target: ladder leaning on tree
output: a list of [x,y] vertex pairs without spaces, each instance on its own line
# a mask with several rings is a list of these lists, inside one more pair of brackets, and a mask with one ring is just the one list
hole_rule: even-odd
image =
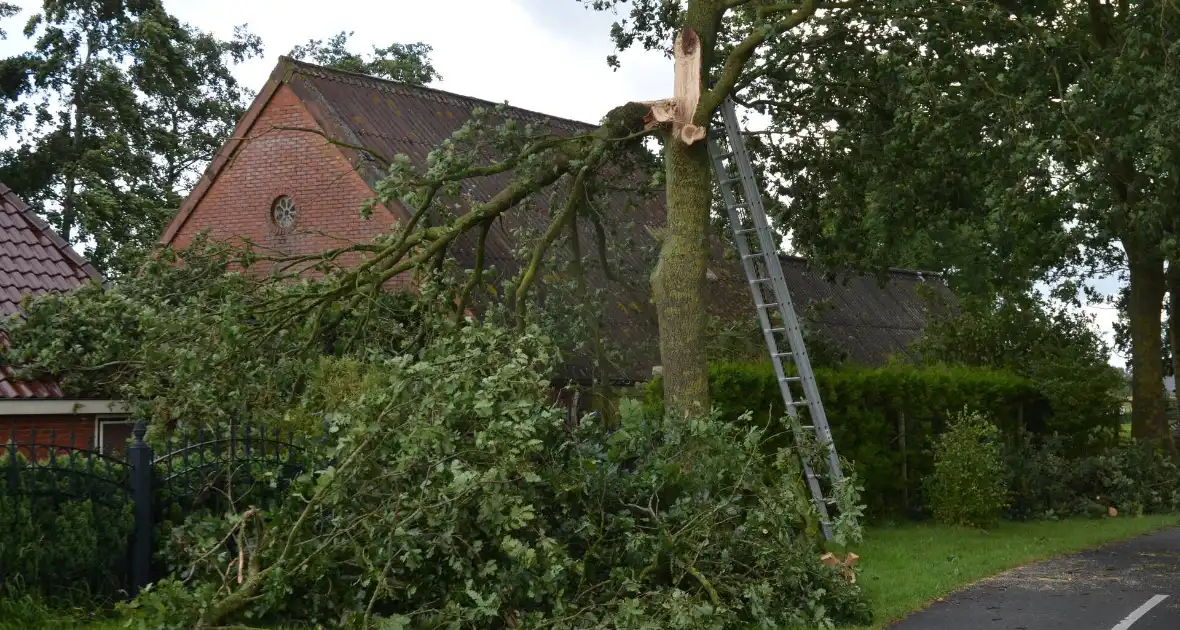
[[[739,256],[751,289],[760,324],[796,441],[802,446],[802,431],[812,431],[825,454],[828,484],[837,484],[844,479],[840,462],[826,417],[779,257],[778,239],[770,227],[763,208],[761,192],[748,155],[733,101],[727,97],[722,107],[724,129],[709,132],[708,147]],[[829,510],[832,500],[825,496],[820,478],[807,458],[802,457],[803,470],[815,504],[821,517],[824,537],[831,540],[833,533]],[[795,365],[795,373],[787,372],[784,359]],[[806,418],[801,418],[800,408],[807,408]],[[719,139],[724,141],[727,149],[720,148]]]

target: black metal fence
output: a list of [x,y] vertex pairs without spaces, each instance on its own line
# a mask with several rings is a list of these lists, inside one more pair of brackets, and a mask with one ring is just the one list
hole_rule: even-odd
[[314,445],[274,429],[245,425],[187,430],[178,426],[163,441],[160,455],[145,441],[146,427],[138,422],[123,453],[104,453],[92,443],[77,444],[77,430],[62,431],[9,422],[6,441],[0,447],[0,549],[0,585],[11,582],[52,595],[75,591],[84,583],[87,596],[132,596],[168,569],[154,561],[161,532],[200,512],[220,514],[245,504],[265,508],[280,502],[289,484],[319,457]]

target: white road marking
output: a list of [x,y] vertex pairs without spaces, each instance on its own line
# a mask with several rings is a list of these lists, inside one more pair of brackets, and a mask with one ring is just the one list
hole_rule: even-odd
[[1155,595],[1144,604],[1134,611],[1111,630],[1129,630],[1132,625],[1169,596],[1165,595]]

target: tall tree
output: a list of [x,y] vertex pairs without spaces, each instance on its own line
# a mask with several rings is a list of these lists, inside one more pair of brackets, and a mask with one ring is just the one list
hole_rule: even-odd
[[0,62],[8,106],[0,130],[17,136],[17,145],[0,154],[0,179],[37,207],[66,240],[83,248],[99,270],[116,274],[126,269],[133,254],[153,242],[188,188],[241,116],[247,94],[230,72],[230,66],[262,52],[260,39],[239,28],[232,41],[223,41],[177,21],[158,0],[45,0],[42,12],[32,15],[23,29],[32,49]]
[[[786,107],[765,104],[775,132],[792,136],[767,150],[768,164],[783,175],[781,192],[789,200],[786,218],[804,249],[873,266],[915,256],[983,291],[1062,278],[1075,282],[1096,270],[1126,269],[1130,287],[1128,310],[1133,351],[1134,433],[1139,438],[1164,438],[1168,433],[1162,405],[1160,317],[1165,288],[1164,259],[1180,187],[1177,135],[1180,128],[1180,86],[1175,82],[1180,11],[1171,4],[1056,0],[1024,4],[973,0],[969,2],[897,3],[880,12],[879,19],[853,22],[827,34],[833,43],[826,52],[767,75],[766,91],[793,94]],[[830,112],[817,121],[814,111]]]
[[[519,306],[538,277],[537,269],[551,247],[569,233],[573,252],[590,251],[577,245],[578,223],[600,226],[597,197],[619,187],[615,181],[620,168],[633,173],[636,166],[619,164],[634,157],[645,137],[662,142],[662,176],[667,214],[652,284],[659,324],[666,410],[677,415],[708,409],[705,285],[714,179],[703,136],[727,96],[740,96],[759,85],[782,61],[777,51],[785,45],[815,52],[824,50],[826,30],[856,17],[867,7],[859,3],[805,1],[797,3],[756,0],[577,0],[592,10],[613,11],[626,6],[628,17],[615,24],[611,34],[619,51],[635,46],[676,56],[676,77],[669,76],[670,99],[656,103],[627,103],[609,111],[598,129],[565,138],[540,127],[522,128],[510,120],[497,127],[491,117],[476,117],[418,166],[405,156],[389,156],[390,174],[377,188],[377,202],[402,202],[413,216],[376,246],[366,245],[371,258],[355,269],[339,271],[335,288],[324,292],[316,304],[303,299],[298,312],[315,314],[331,326],[332,303],[343,301],[345,311],[397,273],[438,264],[450,244],[469,232],[478,233],[478,244],[487,236],[487,227],[504,213],[542,198],[549,200],[552,223],[532,246],[532,254],[512,293]],[[482,201],[462,195],[464,181],[492,176],[507,177],[507,183]],[[344,252],[332,251],[290,264],[333,264]],[[480,285],[482,245],[477,244],[476,268],[467,287]],[[456,217],[448,208],[461,204],[469,209]],[[466,290],[459,300],[460,312],[468,297]]]
[[306,44],[294,47],[289,55],[296,59],[309,61],[336,69],[375,76],[411,85],[425,85],[442,79],[430,61],[431,46],[421,42],[407,44],[395,43],[385,48],[373,47],[373,52],[367,57],[351,52],[348,48],[348,40],[354,33],[342,31],[326,41],[312,39]]

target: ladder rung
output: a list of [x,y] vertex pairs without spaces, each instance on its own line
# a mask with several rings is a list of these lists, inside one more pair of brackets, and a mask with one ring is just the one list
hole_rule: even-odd
[[[762,191],[758,189],[758,177],[753,173],[733,101],[727,98],[723,104],[722,127],[708,130],[708,149],[714,168],[714,173],[724,195],[732,232],[763,325],[770,357],[781,375],[787,359],[794,361],[798,349],[798,362],[805,363],[806,351],[800,344],[799,330],[789,297],[777,289],[784,288],[777,282],[786,280],[777,272],[771,277],[771,267],[777,269],[776,248],[764,248],[760,245],[769,238],[765,216],[761,201]],[[814,375],[804,369],[795,376],[782,376],[779,380],[787,412],[796,431],[810,431],[835,454],[830,428],[823,419],[822,413],[810,414],[808,419],[801,418],[797,408],[803,407],[816,412],[822,411],[821,400],[808,398],[795,401],[790,382],[802,382],[805,390],[813,391]],[[833,533],[829,510],[837,503],[821,489],[821,475],[835,480],[843,476],[839,464],[829,461],[826,472],[820,474],[804,459],[803,468],[813,503],[817,509],[825,538],[831,540]],[[790,351],[780,352],[780,338],[773,337],[774,333],[785,333],[790,342]],[[769,282],[775,283],[774,295],[766,296],[761,286]],[[751,244],[746,234],[759,233],[758,243]],[[773,309],[777,309],[782,319],[775,322]],[[758,258],[764,259],[762,264],[746,262]],[[776,301],[763,302],[767,296]],[[743,193],[739,196],[735,193],[738,187]],[[802,425],[802,421],[811,421],[811,425]],[[736,171],[727,170],[729,166],[735,167]]]

